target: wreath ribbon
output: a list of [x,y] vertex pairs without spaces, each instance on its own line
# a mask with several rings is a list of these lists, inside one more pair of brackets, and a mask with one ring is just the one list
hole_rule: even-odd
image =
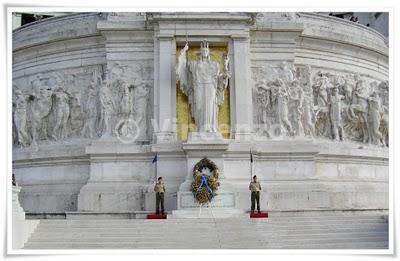
[[202,174],[201,179],[201,183],[197,189],[196,192],[196,194],[200,191],[202,187],[205,187],[207,190],[211,195],[213,194],[211,188],[210,188],[207,180],[204,174],[203,176]]

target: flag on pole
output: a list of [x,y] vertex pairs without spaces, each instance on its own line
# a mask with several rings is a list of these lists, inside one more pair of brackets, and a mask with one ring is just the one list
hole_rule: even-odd
[[251,149],[250,152],[250,162],[253,163],[253,155]]
[[154,158],[153,158],[152,163],[153,165],[156,161],[157,163],[157,152]]

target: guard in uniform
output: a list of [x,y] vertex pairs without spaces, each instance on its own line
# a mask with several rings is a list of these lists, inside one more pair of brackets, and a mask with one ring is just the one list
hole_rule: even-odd
[[154,190],[156,193],[156,214],[160,214],[159,210],[160,204],[161,206],[161,214],[164,215],[164,197],[165,187],[163,182],[162,177],[159,177],[157,182],[154,188]]
[[254,212],[255,208],[255,204],[257,201],[257,207],[258,213],[262,213],[260,211],[260,196],[261,186],[257,179],[257,177],[255,174],[253,177],[253,180],[250,182],[249,189],[251,192],[251,212]]

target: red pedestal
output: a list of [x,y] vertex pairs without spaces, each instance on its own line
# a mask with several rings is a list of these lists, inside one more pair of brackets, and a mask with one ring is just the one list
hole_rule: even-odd
[[147,217],[147,219],[167,219],[167,214],[159,214],[151,213],[153,214],[148,214]]
[[254,212],[249,212],[250,214],[250,218],[268,218],[268,213],[266,212],[260,212],[262,213]]

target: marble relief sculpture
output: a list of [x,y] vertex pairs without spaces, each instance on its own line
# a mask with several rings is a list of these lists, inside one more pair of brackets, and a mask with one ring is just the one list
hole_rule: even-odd
[[129,78],[117,75],[109,69],[104,72],[103,78],[99,68],[74,72],[53,72],[43,75],[39,73],[30,77],[30,85],[25,92],[14,84],[13,97],[13,143],[23,147],[36,146],[40,143],[62,142],[72,138],[80,137],[90,139],[104,137],[118,136],[117,123],[122,121],[136,124],[136,129],[132,126],[125,126],[125,134],[135,132],[139,133],[138,140],[143,141],[147,140],[148,110],[149,97],[151,82],[148,76],[144,75],[149,69],[139,65],[136,73],[131,74]]
[[134,118],[136,122],[139,127],[140,132],[138,138],[140,140],[144,140],[146,139],[147,127],[148,126],[147,121],[147,109],[149,93],[150,88],[149,87],[148,83],[144,81],[136,81],[138,82],[133,85],[133,106]]
[[87,93],[86,100],[83,107],[84,120],[84,124],[83,128],[81,132],[81,136],[87,137],[89,138],[93,138],[97,136],[97,130],[96,125],[98,117],[98,93],[97,86],[99,86],[101,80],[100,77],[94,74],[90,83],[88,87]]
[[369,134],[369,138],[371,143],[381,145],[379,144],[383,144],[383,138],[379,128],[381,121],[382,116],[381,115],[383,114],[380,103],[380,100],[376,91],[374,91],[368,99],[369,108],[368,109],[368,114]]
[[67,136],[67,123],[70,116],[70,105],[71,95],[65,91],[63,87],[59,86],[53,93],[52,95],[54,99],[54,104],[53,102],[55,117],[55,124],[53,128],[52,134],[52,138],[55,140],[65,139]]
[[223,72],[220,71],[218,63],[210,60],[209,45],[207,41],[203,41],[200,48],[201,54],[201,59],[197,61],[187,61],[186,53],[189,48],[188,44],[180,51],[176,72],[177,78],[180,82],[180,87],[184,94],[188,96],[189,102],[191,109],[191,113],[196,123],[198,132],[209,132],[216,133],[217,131],[218,115],[218,106],[222,105],[224,89],[227,87],[230,76],[230,72],[225,70],[228,69],[228,59],[226,56],[224,63],[225,67]]
[[269,109],[271,106],[271,88],[267,85],[265,80],[264,80],[257,85],[254,91],[255,92],[256,102],[259,106],[256,107],[256,114],[257,120],[259,124],[259,131],[266,134],[269,138],[270,135],[269,130],[270,130],[270,126],[268,118],[268,113]]
[[116,106],[114,102],[112,93],[111,88],[111,81],[110,81],[108,72],[105,73],[105,78],[101,85],[99,93],[100,113],[100,127],[102,135],[100,136],[104,137],[108,137],[112,136],[113,131],[112,130],[112,117],[114,113],[114,109]]
[[369,137],[368,118],[368,91],[366,86],[365,81],[360,79],[356,83],[355,89],[353,90],[352,101],[351,105],[349,107],[349,113],[350,117],[359,127],[361,131],[361,136],[364,143],[368,142]]
[[338,88],[334,87],[331,91],[332,92],[330,96],[329,103],[329,113],[331,124],[331,138],[337,141],[343,140],[343,131],[341,115],[342,110],[341,101],[343,98],[343,96],[339,94]]
[[17,86],[13,85],[14,92],[13,107],[13,115],[15,128],[16,132],[15,134],[17,137],[16,141],[20,143],[23,147],[29,146],[30,142],[30,138],[28,133],[27,124],[27,118],[28,100],[28,96],[21,91]]
[[32,139],[31,144],[36,146],[41,137],[48,138],[48,118],[51,112],[52,106],[52,96],[53,92],[51,88],[42,82],[41,75],[37,75],[35,79],[31,82],[32,86],[33,93],[30,94],[30,98],[31,102],[30,111],[32,117],[31,120],[31,135]]
[[368,84],[359,74],[338,74],[330,72],[316,71],[314,75],[310,66],[300,67],[296,69],[291,66],[284,62],[274,66],[270,65],[258,67],[254,70],[255,85],[253,91],[255,107],[255,129],[257,135],[266,136],[272,139],[278,132],[278,136],[308,136],[314,138],[325,138],[337,141],[358,141],[371,144],[388,146],[388,91],[387,82],[378,83],[374,80]]
[[[318,70],[307,66],[294,67],[292,63],[282,62],[275,65],[263,65],[264,68],[257,73],[253,90],[254,102],[255,130],[259,135],[268,137],[281,136],[324,138],[339,141],[355,141],[382,146],[389,146],[388,131],[388,82],[379,82],[361,75]],[[105,71],[103,81],[99,70],[90,71],[90,77],[82,91],[76,89],[82,82],[76,73],[51,73],[46,75],[38,74],[30,77],[30,85],[27,89],[14,86],[13,101],[13,143],[23,147],[35,146],[42,141],[63,141],[73,137],[94,138],[138,133],[137,141],[146,141],[148,136],[149,102],[151,81],[140,64],[135,67],[135,71],[129,72],[129,77],[121,77],[127,74],[130,67],[126,65],[116,65]],[[224,60],[223,73],[219,69],[217,63],[210,61],[208,43],[203,41],[201,51],[202,56],[200,61],[186,61],[187,44],[181,51],[176,71],[181,87],[188,96],[193,116],[200,132],[217,132],[217,112],[230,76],[229,67],[229,58]],[[116,129],[116,123],[122,121],[124,133]],[[128,122],[135,123],[128,126]]]
[[276,115],[277,123],[279,127],[279,133],[287,133],[292,136],[292,125],[289,120],[288,117],[288,106],[289,94],[287,88],[281,79],[277,79],[276,81],[272,83],[272,98],[274,105],[276,109]]

